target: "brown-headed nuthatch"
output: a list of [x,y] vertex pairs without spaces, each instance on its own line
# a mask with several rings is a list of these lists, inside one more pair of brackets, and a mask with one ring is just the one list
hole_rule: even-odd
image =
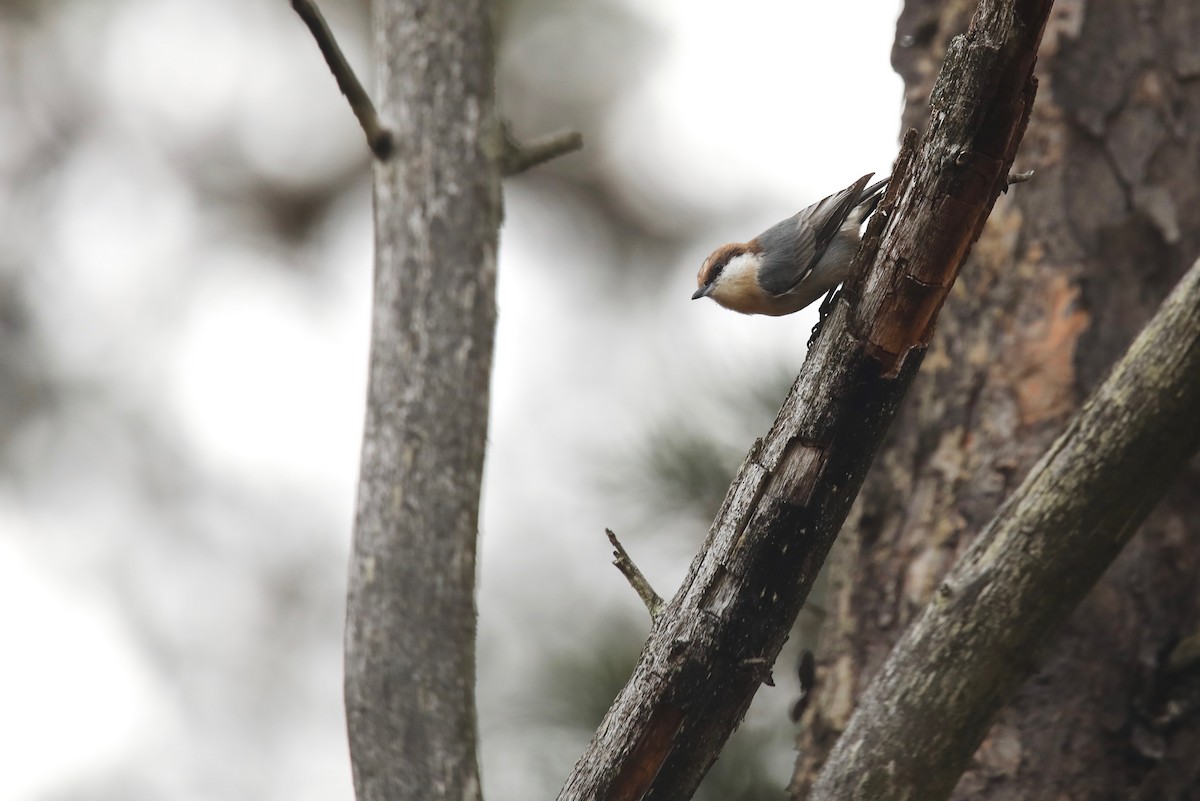
[[845,189],[821,200],[768,229],[747,243],[735,243],[722,246],[706,259],[697,276],[699,287],[691,298],[710,297],[722,306],[741,313],[780,316],[799,311],[847,278],[851,262],[859,245],[861,225],[879,203],[886,178],[868,187],[870,172]]

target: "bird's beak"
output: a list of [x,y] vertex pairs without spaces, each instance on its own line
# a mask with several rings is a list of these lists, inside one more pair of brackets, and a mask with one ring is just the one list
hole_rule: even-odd
[[712,288],[711,283],[710,285],[698,288],[691,297],[693,300],[702,298],[708,295]]

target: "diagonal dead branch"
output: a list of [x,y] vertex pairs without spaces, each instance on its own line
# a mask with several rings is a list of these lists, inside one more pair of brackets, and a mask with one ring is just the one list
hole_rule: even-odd
[[689,798],[747,708],[763,676],[754,666],[774,661],[920,363],[942,305],[969,250],[1006,181],[1032,105],[1035,86],[1032,70],[1050,1],[981,0],[972,36],[960,38],[951,48],[934,91],[932,120],[923,143],[908,135],[878,214],[870,222],[854,276],[832,311],[770,433],[746,458],[684,583],[668,605],[636,667],[559,795],[560,799],[646,799],[673,801]]
[[613,563],[624,576],[645,605],[653,623],[657,623],[664,605],[663,599],[655,592],[644,575],[632,560],[618,539],[615,533],[610,529],[605,529],[606,534],[614,549],[614,559]]
[[367,139],[369,147],[378,159],[385,160],[390,156],[394,145],[392,133],[381,122],[374,105],[343,54],[330,28],[313,0],[292,0],[292,7],[305,23],[316,41],[341,91],[348,101]]
[[948,797],[1002,704],[1033,668],[1038,648],[1075,608],[1171,485],[1171,480],[1200,445],[1200,267],[1198,260],[1106,379],[948,574],[931,604],[903,636],[865,693],[809,796],[810,801],[937,799]]

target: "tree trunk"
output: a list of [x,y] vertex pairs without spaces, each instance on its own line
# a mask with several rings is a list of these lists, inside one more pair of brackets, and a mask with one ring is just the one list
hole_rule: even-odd
[[[802,798],[860,694],[906,625],[927,603],[947,568],[1038,458],[1200,251],[1200,9],[1193,0],[1120,3],[1059,2],[1045,35],[1038,70],[1042,83],[1016,167],[1038,173],[1001,199],[943,311],[930,352],[835,550],[817,685],[802,725],[793,793]],[[1041,668],[1004,710],[954,793],[961,798],[1200,798],[1200,718],[1193,713],[1198,681],[1193,670],[1165,669],[1175,643],[1200,628],[1200,548],[1194,543],[1200,511],[1200,469],[1195,465],[1178,478],[1166,498],[1040,659]],[[964,30],[975,3],[907,0],[892,60],[907,83],[906,123],[920,126],[928,115],[927,96],[950,37]]]
[[476,538],[495,318],[495,264],[500,205],[497,157],[502,139],[494,120],[491,3],[479,0],[376,0],[373,5],[381,116],[394,132],[395,153],[375,168],[376,267],[367,413],[351,568],[346,643],[345,694],[355,789],[359,801],[450,799],[465,801],[479,798],[474,697]]

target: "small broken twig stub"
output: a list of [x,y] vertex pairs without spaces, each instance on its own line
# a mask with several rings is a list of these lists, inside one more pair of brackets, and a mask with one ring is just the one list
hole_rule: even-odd
[[571,130],[556,132],[524,144],[519,143],[512,135],[509,126],[506,122],[502,124],[503,148],[500,159],[501,173],[507,178],[559,157],[581,149],[583,145],[583,137],[580,132]]
[[614,549],[614,559],[613,563],[625,577],[631,586],[637,593],[645,605],[653,623],[657,622],[664,604],[663,600],[653,589],[638,567],[633,562],[615,534],[611,529],[606,529],[606,534]]
[[394,145],[392,133],[381,122],[374,105],[346,59],[323,16],[313,0],[292,0],[292,7],[305,23],[316,41],[340,89],[349,102],[350,106],[365,134],[370,148],[378,159],[385,160],[390,156]]
[[1014,185],[1030,181],[1035,175],[1036,170],[1029,170],[1024,172],[1010,172],[1007,179],[1006,184],[1002,191],[1006,193],[1008,189]]

